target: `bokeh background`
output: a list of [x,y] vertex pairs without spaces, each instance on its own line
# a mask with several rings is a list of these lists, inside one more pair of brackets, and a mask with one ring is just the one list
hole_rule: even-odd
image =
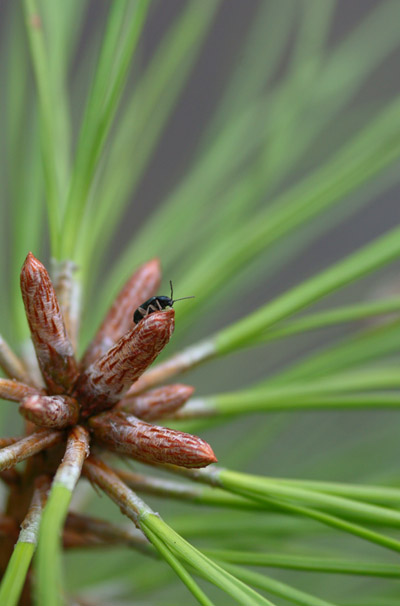
[[[253,170],[255,180],[264,171],[271,171],[273,185],[260,194],[248,212],[255,215],[281,192],[317,168],[399,94],[400,37],[384,30],[398,26],[383,18],[370,26],[369,39],[361,42],[362,56],[346,52],[346,40],[356,37],[360,27],[376,11],[389,11],[399,2],[387,0],[340,0],[330,3],[331,12],[318,67],[313,78],[307,78],[307,70],[292,80],[292,93],[286,96],[288,122],[276,122],[277,132],[283,132],[281,140],[274,134],[274,104],[269,115],[268,101],[295,70],[298,57],[312,49],[322,24],[313,20],[313,4],[292,0],[222,0],[189,76],[139,182],[119,222],[119,226],[92,286],[85,314],[93,329],[100,315],[95,305],[103,284],[103,280],[129,242],[139,234],[149,218],[194,167],[208,137],[211,141],[224,119],[225,94],[232,80],[248,69],[244,50],[248,36],[257,21],[265,30],[265,44],[259,43],[257,72],[270,53],[273,30],[267,16],[281,16],[280,26],[286,35],[270,77],[254,95],[266,100],[265,120],[270,120],[271,147],[267,144],[262,163],[257,153],[249,154],[239,171]],[[203,432],[225,466],[270,475],[362,481],[366,476],[380,478],[398,462],[400,453],[398,412],[308,412],[249,416]],[[320,225],[313,235],[308,224],[296,232],[299,243],[295,254],[286,251],[286,238],[274,251],[272,264],[269,251],[257,257],[211,299],[201,304],[197,320],[176,325],[178,347],[194,342],[254,309],[388,230],[400,221],[400,166],[396,163],[335,208],[314,219],[311,226]],[[360,326],[335,327],[239,353],[189,373],[186,380],[196,386],[198,395],[241,388],[271,374]],[[348,77],[347,67],[358,61],[361,69],[375,61],[374,67],[356,84],[340,110],[332,115],[309,141],[291,168],[274,181],[274,153],[285,153],[329,107],[329,88],[320,96],[317,85],[324,79],[324,61],[341,44],[343,50],[337,70],[338,85]],[[111,554],[97,554],[68,557],[68,578],[71,587],[100,583],[99,596],[113,595],[116,585],[144,590],[147,576],[141,567],[141,588],[129,572],[141,563],[125,550],[114,550]],[[110,2],[103,0],[89,0],[77,41],[77,47],[70,71],[71,108],[76,128]],[[185,6],[198,0],[154,1],[143,34],[128,88],[134,89],[161,39]],[[318,305],[315,309],[378,297],[384,293],[400,291],[400,264],[395,265],[340,292]],[[5,100],[10,56],[9,33],[15,18],[15,2],[0,0],[1,57],[0,64],[1,127],[4,141],[12,109]],[[208,224],[212,230],[214,209],[226,202],[230,176],[210,196],[197,226],[207,239]],[[168,264],[163,285],[167,295],[169,278],[173,280],[176,296],[198,295],[197,291],[183,293],[179,280],[192,252],[188,246],[185,253]],[[366,581],[345,579],[339,590],[332,579],[321,576],[312,582],[316,593],[344,595]],[[10,151],[3,143],[1,203],[7,217],[13,204],[13,192],[9,182]],[[161,592],[142,604],[187,603],[185,589],[176,585],[165,602]],[[189,507],[162,503],[164,519],[184,518]],[[84,494],[93,510],[114,518],[113,505]],[[0,228],[5,250],[12,250],[12,234],[5,221]],[[34,109],[35,96],[33,80],[24,101],[28,115]],[[254,100],[243,97],[231,98],[227,107],[247,108]],[[241,438],[253,431],[254,443],[244,451],[240,448]],[[289,573],[299,587],[308,588],[304,576]],[[142,149],[134,147],[126,162],[134,164]],[[10,414],[3,423],[14,426],[18,421]],[[158,499],[149,498],[151,506],[162,508]],[[6,277],[9,273],[6,255],[2,262]],[[304,48],[296,47],[301,30]],[[3,295],[1,303],[4,310],[10,299]],[[43,254],[48,254],[48,243],[44,241]],[[307,27],[303,24],[306,10],[309,18]],[[310,52],[309,67],[313,70],[313,56]],[[154,241],[155,253],[164,257]],[[201,546],[201,529],[195,543]],[[5,334],[11,333],[9,325],[4,327]]]

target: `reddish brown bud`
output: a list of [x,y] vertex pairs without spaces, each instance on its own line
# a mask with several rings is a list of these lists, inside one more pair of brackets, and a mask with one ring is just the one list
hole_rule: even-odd
[[76,400],[67,396],[53,396],[34,395],[26,397],[22,401],[19,410],[24,417],[38,426],[62,429],[77,423],[79,418],[79,406]]
[[51,393],[66,393],[77,378],[77,367],[72,346],[67,336],[62,316],[53,286],[47,271],[43,265],[29,252],[21,272],[21,289],[27,317],[33,342],[42,374]]
[[161,281],[161,273],[159,259],[154,259],[140,267],[126,283],[116,298],[96,335],[87,350],[82,360],[82,367],[85,368],[103,355],[131,328],[132,322],[132,317],[135,310],[141,304],[156,293]]
[[128,455],[147,463],[168,463],[185,467],[204,467],[217,460],[209,444],[199,437],[166,428],[153,425],[140,420],[133,416],[122,412],[111,412],[96,416],[90,419],[89,423],[95,437],[100,443],[117,452]]
[[126,411],[144,420],[151,421],[165,417],[167,417],[173,413],[185,403],[190,398],[194,391],[194,387],[189,386],[182,384],[172,384],[156,389],[147,392],[139,396],[131,398],[125,398],[121,403],[121,407]]
[[155,359],[168,342],[174,329],[174,309],[156,312],[144,318],[126,334],[102,357],[91,365],[80,377],[75,388],[75,393],[81,404],[82,417],[87,417],[112,407],[116,402],[122,398],[131,385],[146,369]]
[[0,398],[13,401],[20,401],[24,398],[28,396],[38,394],[38,390],[33,387],[18,382],[13,380],[5,379],[0,379]]

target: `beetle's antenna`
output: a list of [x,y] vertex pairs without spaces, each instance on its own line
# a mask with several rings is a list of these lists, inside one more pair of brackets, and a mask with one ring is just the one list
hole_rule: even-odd
[[174,304],[175,302],[187,299],[195,298],[195,296],[189,296],[187,297],[179,298],[171,301],[173,302]]
[[171,279],[170,281],[171,295],[170,299],[171,299],[172,304],[178,301],[186,299],[195,298],[194,296],[190,296],[176,299],[174,301],[173,296],[173,287]]

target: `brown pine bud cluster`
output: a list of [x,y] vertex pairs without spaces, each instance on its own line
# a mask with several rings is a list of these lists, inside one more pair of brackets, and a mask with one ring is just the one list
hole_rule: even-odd
[[[33,383],[25,385],[14,377],[0,380],[0,397],[20,403],[20,413],[36,427],[62,430],[80,423],[88,423],[93,442],[144,461],[175,464],[190,467],[199,467],[215,462],[215,456],[208,444],[199,438],[148,423],[171,415],[187,401],[194,391],[192,387],[180,384],[170,385],[145,392],[138,396],[129,396],[129,391],[168,343],[174,330],[175,315],[173,308],[152,311],[136,324],[131,320],[136,307],[155,294],[161,278],[159,261],[155,259],[140,267],[122,289],[79,364],[75,355],[53,285],[46,268],[29,252],[21,272],[21,291],[39,366],[46,386],[45,392]],[[2,353],[9,351],[13,361],[4,369],[18,368],[18,377],[30,377],[22,364],[2,340]],[[116,412],[96,416],[102,412],[114,408]]]
[[[21,272],[21,291],[35,351],[43,382],[32,375],[29,369],[0,336],[0,367],[8,378],[0,379],[0,398],[19,403],[19,411],[26,421],[26,436],[0,439],[0,478],[11,489],[4,522],[4,547],[0,546],[0,570],[4,569],[20,525],[28,524],[32,499],[32,489],[38,482],[61,481],[74,470],[75,484],[81,470],[84,459],[95,446],[97,454],[103,449],[150,464],[169,464],[190,468],[204,467],[217,460],[210,445],[199,437],[154,424],[158,420],[172,417],[192,395],[194,388],[179,383],[148,390],[142,388],[139,396],[134,388],[135,384],[167,345],[174,331],[175,315],[173,308],[161,309],[151,308],[137,324],[133,322],[134,311],[150,298],[155,296],[161,280],[159,260],[154,259],[140,267],[122,289],[81,360],[76,359],[73,345],[76,335],[68,335],[71,325],[77,326],[76,318],[62,317],[71,311],[73,304],[68,297],[68,284],[56,288],[63,300],[58,301],[56,292],[46,268],[29,252]],[[119,530],[111,529],[111,538],[106,537],[100,521],[83,520],[85,531],[80,536],[76,528],[76,516],[67,517],[64,542],[67,547],[93,545],[122,536]],[[14,466],[29,458],[24,472]]]

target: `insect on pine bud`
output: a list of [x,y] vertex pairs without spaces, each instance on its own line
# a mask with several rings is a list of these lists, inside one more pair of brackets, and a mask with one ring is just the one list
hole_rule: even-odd
[[139,325],[135,326],[118,341],[107,353],[85,370],[77,382],[74,393],[79,398],[81,405],[81,414],[85,418],[112,407],[119,400],[123,397],[133,383],[148,367],[156,358],[168,342],[174,329],[174,309],[168,311],[155,313],[145,318]]
[[158,259],[153,259],[140,267],[126,283],[115,300],[93,340],[89,346],[82,360],[82,367],[85,368],[106,353],[131,327],[131,319],[130,315],[131,309],[140,305],[144,298],[154,295],[161,281],[161,271],[160,264]]
[[183,297],[178,299],[173,299],[173,288],[172,281],[170,281],[171,297],[160,295],[154,296],[142,303],[135,311],[133,316],[133,320],[136,325],[144,318],[151,314],[165,309],[168,307],[172,308],[175,302],[187,299],[195,298],[192,296]]

